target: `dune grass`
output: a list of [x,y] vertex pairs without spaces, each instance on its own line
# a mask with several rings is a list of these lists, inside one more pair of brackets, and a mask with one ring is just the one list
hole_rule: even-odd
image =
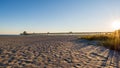
[[90,41],[97,40],[105,40],[110,39],[110,37],[105,35],[89,35],[85,36],[81,36],[80,39],[85,39]]
[[89,35],[80,37],[79,39],[85,39],[91,41],[99,41],[98,45],[100,45],[106,47],[110,49],[119,51],[120,49],[120,39],[119,35],[117,35],[113,33],[114,34],[108,35]]

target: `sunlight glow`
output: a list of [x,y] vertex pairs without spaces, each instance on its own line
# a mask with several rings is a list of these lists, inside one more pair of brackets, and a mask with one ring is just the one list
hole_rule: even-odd
[[112,26],[114,30],[116,30],[120,29],[120,21],[116,21],[112,23]]

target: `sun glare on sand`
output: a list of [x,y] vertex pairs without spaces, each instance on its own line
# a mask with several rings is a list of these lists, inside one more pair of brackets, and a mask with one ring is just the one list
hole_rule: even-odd
[[120,21],[114,21],[112,24],[113,29],[116,30],[120,29]]

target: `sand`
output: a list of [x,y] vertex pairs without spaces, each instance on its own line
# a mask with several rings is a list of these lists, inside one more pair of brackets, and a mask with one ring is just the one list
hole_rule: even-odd
[[76,36],[0,36],[0,68],[119,68],[120,66],[120,52],[118,52],[111,50],[105,48],[96,44],[98,42],[94,41],[79,40],[78,41]]

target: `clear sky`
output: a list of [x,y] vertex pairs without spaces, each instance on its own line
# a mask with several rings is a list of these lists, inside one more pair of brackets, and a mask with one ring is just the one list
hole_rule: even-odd
[[70,32],[68,31],[77,32],[93,32],[98,31],[96,32],[103,31],[113,31],[111,25],[112,22],[120,18],[120,0],[0,0],[0,34],[19,34],[19,33],[24,31],[31,32],[39,32],[37,33],[44,32]]

